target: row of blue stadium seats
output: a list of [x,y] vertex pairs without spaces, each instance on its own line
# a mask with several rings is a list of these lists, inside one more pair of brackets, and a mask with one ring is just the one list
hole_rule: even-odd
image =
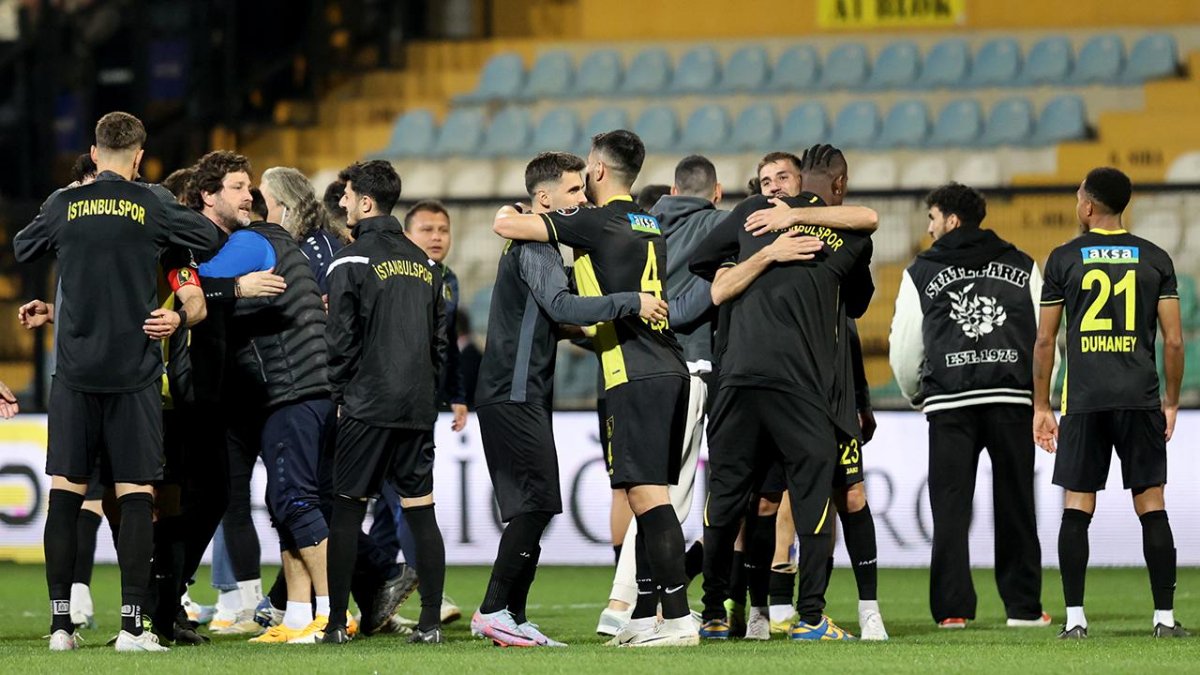
[[823,104],[809,101],[794,108],[781,119],[771,103],[752,104],[734,117],[723,105],[707,104],[694,110],[682,125],[674,110],[665,106],[649,106],[633,121],[623,108],[609,107],[596,111],[583,123],[569,107],[550,110],[535,125],[528,110],[518,107],[503,108],[487,122],[482,110],[475,108],[454,109],[439,129],[430,111],[414,109],[398,118],[388,146],[374,156],[389,159],[418,156],[480,155],[490,157],[525,155],[544,150],[585,151],[590,138],[599,132],[629,127],[641,136],[649,152],[715,152],[767,151],[779,148],[803,148],[818,142],[831,142],[845,148],[880,148],[1036,146],[1083,138],[1087,133],[1086,111],[1081,97],[1063,94],[1049,101],[1038,114],[1029,100],[1020,96],[997,102],[986,115],[977,99],[959,99],[946,104],[934,117],[922,100],[905,100],[897,103],[883,115],[873,101],[858,101],[844,106],[831,120]]
[[1135,42],[1127,58],[1121,37],[1110,34],[1096,35],[1083,45],[1077,56],[1066,36],[1050,36],[1034,44],[1023,58],[1017,40],[1001,37],[983,44],[973,56],[969,44],[963,39],[948,39],[934,45],[923,60],[914,41],[899,41],[886,46],[872,63],[864,44],[844,43],[830,52],[822,63],[815,48],[802,44],[784,51],[772,67],[766,48],[759,46],[742,47],[724,65],[714,47],[701,45],[685,53],[674,68],[665,49],[650,48],[638,53],[624,71],[617,51],[605,48],[585,55],[576,71],[569,53],[555,50],[541,55],[527,74],[519,54],[497,54],[484,65],[476,90],[455,99],[460,104],[567,97],[595,97],[621,93],[641,96],[683,94],[742,93],[763,91],[880,90],[1084,84],[1134,84],[1175,74],[1178,70],[1177,46],[1171,34],[1153,33]]

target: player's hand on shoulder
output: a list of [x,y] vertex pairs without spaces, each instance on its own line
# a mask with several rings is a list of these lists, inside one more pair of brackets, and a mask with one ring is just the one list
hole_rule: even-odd
[[287,289],[286,279],[276,274],[271,270],[253,272],[237,278],[237,282],[240,292],[239,297],[250,298],[273,297],[281,294]]
[[798,231],[789,231],[782,234],[777,240],[762,250],[773,263],[783,263],[810,260],[814,258],[816,253],[822,250],[824,244],[818,238],[802,234]]
[[653,322],[665,321],[668,317],[668,306],[666,302],[648,293],[640,293],[641,305],[639,316],[643,319]]
[[1057,449],[1058,427],[1057,422],[1052,411],[1048,410],[1039,411],[1035,410],[1033,425],[1034,442],[1046,452],[1055,453]]
[[756,211],[749,216],[745,224],[745,229],[756,237],[775,231],[786,229],[797,223],[792,213],[792,208],[780,199],[774,198],[769,201],[774,205],[773,208]]

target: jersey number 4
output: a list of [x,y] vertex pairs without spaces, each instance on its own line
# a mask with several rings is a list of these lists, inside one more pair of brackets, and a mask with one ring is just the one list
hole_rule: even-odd
[[1086,274],[1082,281],[1082,288],[1089,292],[1094,286],[1099,285],[1097,295],[1083,316],[1080,327],[1081,332],[1113,331],[1113,322],[1111,318],[1102,318],[1098,316],[1112,295],[1124,295],[1124,331],[1135,331],[1136,297],[1136,270],[1129,270],[1114,286],[1106,270],[1094,269]]
[[[648,242],[646,265],[642,274],[640,290],[661,300],[663,296],[663,283],[659,275],[654,242]],[[669,321],[646,321],[652,330],[661,331],[669,328]]]

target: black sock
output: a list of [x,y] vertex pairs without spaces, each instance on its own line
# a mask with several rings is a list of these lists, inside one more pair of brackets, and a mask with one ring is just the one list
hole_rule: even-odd
[[418,630],[427,631],[439,627],[446,566],[444,542],[437,523],[434,506],[431,504],[403,509],[403,513],[415,540],[417,555],[416,568],[420,583],[421,609],[418,625]]
[[101,515],[81,508],[77,518],[76,553],[75,557],[73,583],[79,583],[90,586],[93,571],[98,529],[102,519]]
[[684,566],[685,546],[681,527],[672,505],[664,504],[649,510],[638,517],[639,536],[645,532],[647,558],[655,584],[661,592],[662,616],[668,620],[688,616],[690,612],[687,597],[688,578]]
[[729,596],[735,605],[745,605],[748,588],[747,571],[744,552],[735,550],[732,554],[732,562],[729,579]]
[[659,589],[653,578],[652,567],[649,561],[648,550],[646,546],[646,537],[639,524],[639,529],[635,537],[635,559],[636,571],[635,576],[637,587],[637,600],[634,606],[631,618],[636,619],[648,618],[656,615],[660,596]]
[[864,508],[856,512],[842,514],[840,518],[846,549],[852,565],[858,589],[859,600],[872,601],[877,600],[877,552],[875,527],[868,504]]
[[826,569],[832,537],[828,534],[806,535],[800,535],[799,556],[799,588],[797,604],[797,611],[801,620],[810,625],[815,625],[821,621],[825,605],[824,595],[828,579]]
[[52,489],[49,495],[49,502],[44,531],[44,552],[47,582],[51,604],[52,616],[51,633],[61,629],[72,633],[74,629],[70,616],[70,595],[74,564],[77,553],[77,523],[84,497],[68,490]]
[[689,581],[700,575],[703,569],[703,561],[704,557],[703,542],[698,540],[694,542],[687,550],[685,554],[685,573]]
[[772,567],[769,584],[769,605],[792,605],[795,601],[795,585],[796,573],[789,564]]
[[[334,500],[329,538],[327,544],[327,574],[330,602],[330,612],[327,632],[346,627],[346,614],[348,610],[350,593],[356,558],[358,534],[361,530],[367,507],[367,501],[337,495]],[[286,599],[286,581],[284,585],[284,595]]]
[[509,601],[509,609],[518,625],[527,622],[526,608],[529,593],[536,574],[541,551],[541,547],[539,546],[534,549],[523,570],[521,575],[513,586]]
[[121,513],[121,525],[118,546],[118,559],[121,570],[122,600],[122,630],[136,636],[143,632],[141,616],[151,578],[154,536],[153,513],[154,499],[151,493],[137,492],[124,495],[118,499]]
[[271,605],[274,609],[286,609],[287,597],[287,586],[285,574],[281,568],[277,573],[276,577],[268,593],[268,598]]
[[614,558],[614,566],[619,565],[619,561],[623,547],[622,543],[613,546]]
[[704,528],[704,576],[702,584],[703,592],[702,598],[704,607],[702,616],[705,621],[726,619],[725,601],[730,598],[736,603],[744,605],[746,593],[744,582],[735,587],[731,581],[731,572],[738,574],[744,579],[740,564],[734,565],[734,557],[741,555],[733,549],[741,522],[735,520],[732,524],[715,525],[707,523]]
[[152,582],[148,589],[149,594],[147,598],[151,611],[151,617],[156,631],[169,636],[173,635],[172,628],[179,611],[182,582],[180,578],[183,563],[184,545],[180,529],[182,520],[179,516],[162,517],[153,525],[154,537],[152,567]]
[[1176,552],[1172,532],[1166,511],[1161,510],[1144,513],[1140,517],[1142,525],[1144,554],[1149,574],[1155,610],[1172,610],[1176,580]]
[[1086,572],[1089,554],[1088,528],[1093,515],[1081,510],[1066,508],[1063,513],[1058,540],[1058,554],[1066,607],[1083,607]]
[[510,599],[516,586],[526,570],[528,562],[537,550],[543,532],[550,519],[550,514],[539,512],[518,515],[509,522],[501,536],[496,557],[485,596],[479,610],[481,614],[490,614],[510,607]]
[[775,540],[776,514],[748,516],[746,520],[746,530],[747,554],[745,564],[751,606],[760,608],[768,605],[771,576],[771,563],[775,549]]

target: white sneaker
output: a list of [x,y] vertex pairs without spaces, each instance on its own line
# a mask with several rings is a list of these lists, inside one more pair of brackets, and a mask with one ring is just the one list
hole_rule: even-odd
[[752,640],[769,640],[771,635],[771,626],[767,608],[751,607],[746,624],[746,631],[743,639]]
[[[217,611],[216,606],[208,606],[199,604],[192,600],[187,592],[184,592],[181,597],[181,605],[185,611],[190,622],[194,622],[198,625],[205,625],[215,618]],[[231,611],[228,618],[236,618]]]
[[167,652],[171,650],[160,644],[156,635],[151,631],[145,630],[139,635],[135,636],[123,630],[122,630],[116,639],[115,648],[117,652]]
[[638,648],[645,647],[667,647],[698,646],[700,639],[694,622],[690,616],[661,621],[654,626],[652,630],[640,632],[634,637],[618,646],[624,647]]
[[1047,613],[1043,612],[1041,616],[1035,619],[1020,619],[1008,618],[1006,624],[1009,627],[1043,627],[1050,626],[1053,618]]
[[889,639],[877,602],[873,601],[860,601],[858,614],[860,630],[859,639],[869,641],[885,641]]
[[628,610],[622,611],[605,608],[601,613],[598,624],[595,632],[600,635],[615,636],[621,631],[630,620],[632,616],[633,610],[631,606]]
[[441,607],[440,619],[443,625],[451,623],[458,620],[462,617],[462,613],[460,609],[449,596],[443,595]]
[[247,635],[256,636],[264,632],[264,627],[254,620],[255,613],[254,609],[238,611],[231,622],[218,622],[216,616],[209,624],[209,629],[212,633],[220,635]]
[[644,634],[652,632],[655,628],[658,621],[656,617],[648,617],[639,619],[631,619],[625,622],[625,623],[610,640],[605,643],[605,646],[622,646]]
[[71,651],[79,648],[79,643],[78,636],[73,632],[68,633],[66,630],[59,629],[49,636],[49,647],[50,651]]

